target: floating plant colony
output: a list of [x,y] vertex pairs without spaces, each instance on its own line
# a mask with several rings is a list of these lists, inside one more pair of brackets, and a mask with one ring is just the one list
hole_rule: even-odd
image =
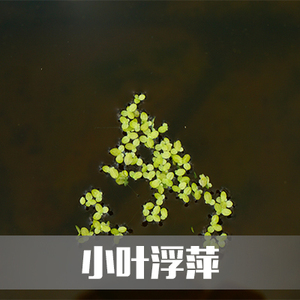
[[[117,147],[111,149],[110,153],[118,165],[123,165],[121,169],[113,166],[103,165],[100,169],[109,175],[119,185],[128,185],[129,178],[135,180],[146,179],[153,192],[153,199],[143,205],[142,213],[146,222],[153,222],[157,223],[162,222],[168,217],[168,209],[164,207],[165,201],[165,193],[172,190],[186,205],[193,197],[196,202],[203,198],[206,204],[210,205],[213,210],[209,224],[206,228],[205,236],[208,244],[223,247],[227,236],[223,231],[221,218],[227,217],[232,214],[233,203],[224,190],[218,193],[216,199],[213,198],[213,194],[210,190],[212,186],[209,177],[202,174],[197,178],[196,173],[192,171],[191,158],[189,154],[185,153],[181,143],[178,139],[173,143],[164,135],[168,130],[168,124],[164,123],[156,129],[154,125],[155,118],[150,117],[147,113],[138,109],[139,104],[146,99],[145,94],[135,95],[133,101],[121,112],[119,119],[124,136]],[[104,233],[119,236],[128,233],[128,228],[125,226],[118,226],[112,227],[109,221],[105,222],[104,218],[109,212],[109,208],[103,204],[103,192],[97,189],[93,189],[80,198],[80,204],[88,208],[92,207],[94,211],[92,218],[92,223],[89,229],[85,227],[80,228],[76,226],[79,235],[83,236],[98,235]],[[145,162],[137,151],[142,144],[152,152],[152,162]]]

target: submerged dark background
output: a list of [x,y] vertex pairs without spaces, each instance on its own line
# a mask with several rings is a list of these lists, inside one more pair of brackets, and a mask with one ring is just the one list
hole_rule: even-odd
[[[109,203],[114,214],[110,221],[126,224],[133,229],[133,234],[191,234],[191,225],[198,234],[208,222],[207,211],[203,212],[193,203],[186,209],[179,200],[172,203],[172,197],[165,203],[171,214],[162,227],[156,226],[142,227],[141,205],[152,195],[145,182],[129,183],[135,192],[128,187],[118,187],[109,177],[99,173],[99,164],[114,162],[108,150],[116,145],[121,135],[116,113],[131,101],[134,92],[145,92],[148,96],[142,108],[156,118],[156,127],[165,121],[169,124],[168,137],[173,141],[180,139],[187,153],[191,155],[195,171],[209,176],[214,188],[228,187],[236,205],[234,216],[223,224],[225,231],[233,235],[300,235],[298,215],[300,209],[298,191],[299,186],[300,152],[299,134],[300,130],[300,2],[182,2],[178,1],[158,2],[36,2],[0,2],[0,93],[1,97],[0,116],[1,152],[0,161],[0,186],[1,196],[0,235],[76,235],[75,224],[86,227],[90,213],[83,210],[79,203],[80,196],[92,187],[100,188],[104,193],[104,203]],[[293,298],[296,294],[286,290],[281,297]],[[281,298],[280,293],[268,291],[264,295]],[[23,297],[21,291],[13,297]]]

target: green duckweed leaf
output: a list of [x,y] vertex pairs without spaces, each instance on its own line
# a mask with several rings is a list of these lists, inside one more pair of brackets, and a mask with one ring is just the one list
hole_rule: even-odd
[[181,145],[181,143],[178,139],[174,144],[174,147],[177,152],[181,152],[183,149]]
[[92,194],[89,192],[85,194],[87,195],[85,197],[88,202],[92,200],[93,198]]
[[110,174],[112,178],[116,179],[117,178],[119,174],[118,170],[116,170],[113,166],[110,170]]
[[80,200],[80,204],[83,205],[86,203],[86,199],[83,197],[81,197]]
[[158,130],[159,133],[164,133],[168,131],[168,124],[167,123],[163,123],[162,126],[159,127]]
[[112,233],[110,234],[116,235],[120,234],[119,233],[118,229],[114,228],[112,228],[110,232]]
[[185,188],[183,192],[184,194],[189,195],[191,194],[191,186],[190,188],[189,186]]
[[118,231],[121,233],[125,233],[127,230],[128,229],[124,226],[122,226],[118,228]]
[[190,155],[189,154],[185,154],[183,158],[182,159],[182,163],[185,164],[189,162],[190,160]]
[[152,222],[153,220],[153,215],[148,215],[146,218],[147,222]]
[[204,195],[204,199],[206,204],[210,204],[211,203],[213,199],[212,200],[212,196],[210,192],[205,192]]
[[110,153],[114,156],[119,156],[117,155],[121,154],[121,152],[118,148],[114,148],[110,150]]
[[160,179],[156,179],[150,182],[150,186],[155,189],[156,188],[158,187],[161,181]]
[[153,221],[158,222],[160,222],[160,216],[156,215],[153,215]]
[[94,198],[101,199],[100,202],[102,199],[102,192],[96,189],[92,189],[91,193]]
[[177,170],[176,169],[175,174],[178,176],[183,176],[184,175],[186,171],[183,169],[181,168]]
[[93,215],[93,219],[96,220],[100,220],[102,216],[102,213],[101,212],[97,212]]
[[183,165],[184,169],[188,171],[189,170],[191,169],[191,164],[189,163],[184,163]]
[[167,218],[168,214],[168,212],[166,208],[162,208],[160,212],[161,216],[161,220],[165,220]]
[[[164,123],[157,129],[154,125],[155,118],[150,117],[146,112],[142,112],[138,108],[139,103],[147,97],[143,94],[135,94],[132,102],[121,113],[119,119],[124,135],[117,147],[110,149],[110,153],[118,165],[110,166],[104,165],[101,169],[115,180],[118,185],[128,185],[128,181],[129,177],[135,180],[143,178],[149,181],[150,187],[157,190],[154,194],[154,202],[147,202],[143,207],[142,212],[147,222],[159,222],[166,219],[168,215],[168,210],[161,207],[165,200],[165,191],[168,189],[175,192],[180,199],[185,203],[189,202],[189,195],[193,195],[196,201],[200,199],[203,192],[205,203],[211,205],[215,212],[212,216],[210,223],[205,234],[209,238],[206,242],[211,245],[224,246],[227,236],[222,234],[222,227],[219,223],[221,218],[230,216],[232,213],[233,202],[227,199],[226,191],[222,191],[219,197],[215,200],[212,198],[212,194],[208,191],[212,186],[209,177],[202,174],[197,178],[196,172],[186,172],[192,169],[190,154],[185,153],[181,143],[178,139],[174,144],[164,135],[168,130],[168,124]],[[103,196],[101,191],[97,189],[93,189],[85,194],[79,201],[81,205],[94,209],[91,228],[82,227],[81,229],[76,225],[76,229],[79,235],[89,236],[94,234],[107,233],[117,236],[121,236],[128,231],[126,226],[117,226],[117,228],[111,228],[110,223],[102,221],[104,217],[109,211],[109,207],[100,204]],[[140,157],[139,150],[141,145],[149,150],[152,155],[151,159],[152,163],[147,163]],[[220,234],[219,240],[212,238],[212,234]],[[190,174],[195,174],[194,180]],[[199,185],[193,181],[198,180]],[[193,227],[191,227],[192,232],[194,233]],[[205,193],[202,189],[206,189]]]
[[144,208],[143,210],[143,214],[144,216],[148,216],[150,212],[149,210]]
[[130,112],[134,112],[137,108],[137,107],[136,103],[132,103],[131,105],[127,107],[127,111]]
[[198,200],[201,198],[201,193],[202,191],[201,190],[197,190],[196,192],[195,190],[194,197],[197,201]]
[[140,102],[141,101],[145,100],[146,97],[145,94],[140,94],[138,98],[139,98]]
[[160,211],[160,206],[155,206],[153,209],[152,214],[155,215],[153,214],[158,214]]
[[88,236],[92,234],[90,232],[86,227],[82,227],[80,230],[80,235],[84,236]]
[[225,208],[223,209],[222,210],[222,215],[227,216],[231,215],[232,211],[229,209]]
[[182,159],[179,155],[175,154],[177,155],[173,155],[172,158],[174,163],[179,165],[180,167],[182,164]]
[[149,202],[145,204],[144,207],[146,209],[151,210],[154,206],[155,205],[151,202]]

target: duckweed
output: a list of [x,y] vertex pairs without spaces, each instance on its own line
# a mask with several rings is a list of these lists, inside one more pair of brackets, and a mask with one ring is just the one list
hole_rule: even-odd
[[[222,230],[221,218],[232,215],[233,202],[229,198],[223,190],[215,200],[211,191],[212,185],[208,176],[202,174],[198,177],[192,170],[191,156],[185,152],[180,140],[173,142],[164,135],[168,130],[168,124],[164,123],[155,129],[155,118],[150,117],[145,111],[139,111],[139,104],[146,99],[145,94],[135,94],[133,100],[126,108],[121,111],[119,119],[124,135],[117,146],[109,150],[118,166],[102,165],[101,170],[115,180],[118,185],[128,185],[128,179],[137,180],[142,179],[147,180],[153,192],[154,199],[145,203],[142,207],[142,214],[147,222],[160,222],[166,220],[169,214],[167,208],[163,207],[166,201],[165,191],[172,191],[186,204],[193,198],[197,201],[203,196],[205,202],[215,210],[205,232],[206,244],[224,247],[227,236]],[[90,228],[75,226],[79,235],[86,236],[104,233],[119,236],[128,233],[127,226],[121,226],[111,227],[110,222],[104,222],[110,209],[102,202],[103,195],[101,190],[94,188],[79,199],[80,204],[94,209]],[[139,156],[139,149],[142,145],[152,152],[151,162],[146,162]],[[216,235],[216,240],[212,235]]]

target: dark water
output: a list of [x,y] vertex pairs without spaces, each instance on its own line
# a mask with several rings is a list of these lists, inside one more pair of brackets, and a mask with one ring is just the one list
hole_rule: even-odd
[[[1,97],[0,116],[1,147],[0,166],[2,208],[0,214],[0,234],[5,235],[70,235],[77,234],[74,225],[84,226],[88,224],[89,213],[81,209],[78,201],[81,195],[92,187],[101,188],[115,213],[111,221],[124,223],[133,229],[133,234],[191,234],[191,225],[198,234],[208,222],[207,211],[200,210],[201,205],[186,208],[179,202],[170,203],[170,216],[162,227],[154,226],[142,227],[141,205],[152,195],[145,183],[130,183],[135,192],[127,187],[119,187],[109,178],[99,172],[100,163],[112,164],[113,160],[107,149],[114,147],[122,136],[116,114],[132,99],[133,92],[145,92],[148,96],[142,108],[156,118],[156,126],[165,120],[169,125],[168,137],[173,141],[180,139],[187,153],[191,155],[195,171],[209,176],[215,188],[227,187],[236,206],[234,216],[224,224],[225,232],[236,235],[298,235],[300,231],[298,213],[300,208],[298,196],[300,159],[299,133],[300,129],[300,24],[299,20],[300,6],[297,2],[42,2],[0,2],[0,93]],[[291,293],[282,297],[294,297]]]

